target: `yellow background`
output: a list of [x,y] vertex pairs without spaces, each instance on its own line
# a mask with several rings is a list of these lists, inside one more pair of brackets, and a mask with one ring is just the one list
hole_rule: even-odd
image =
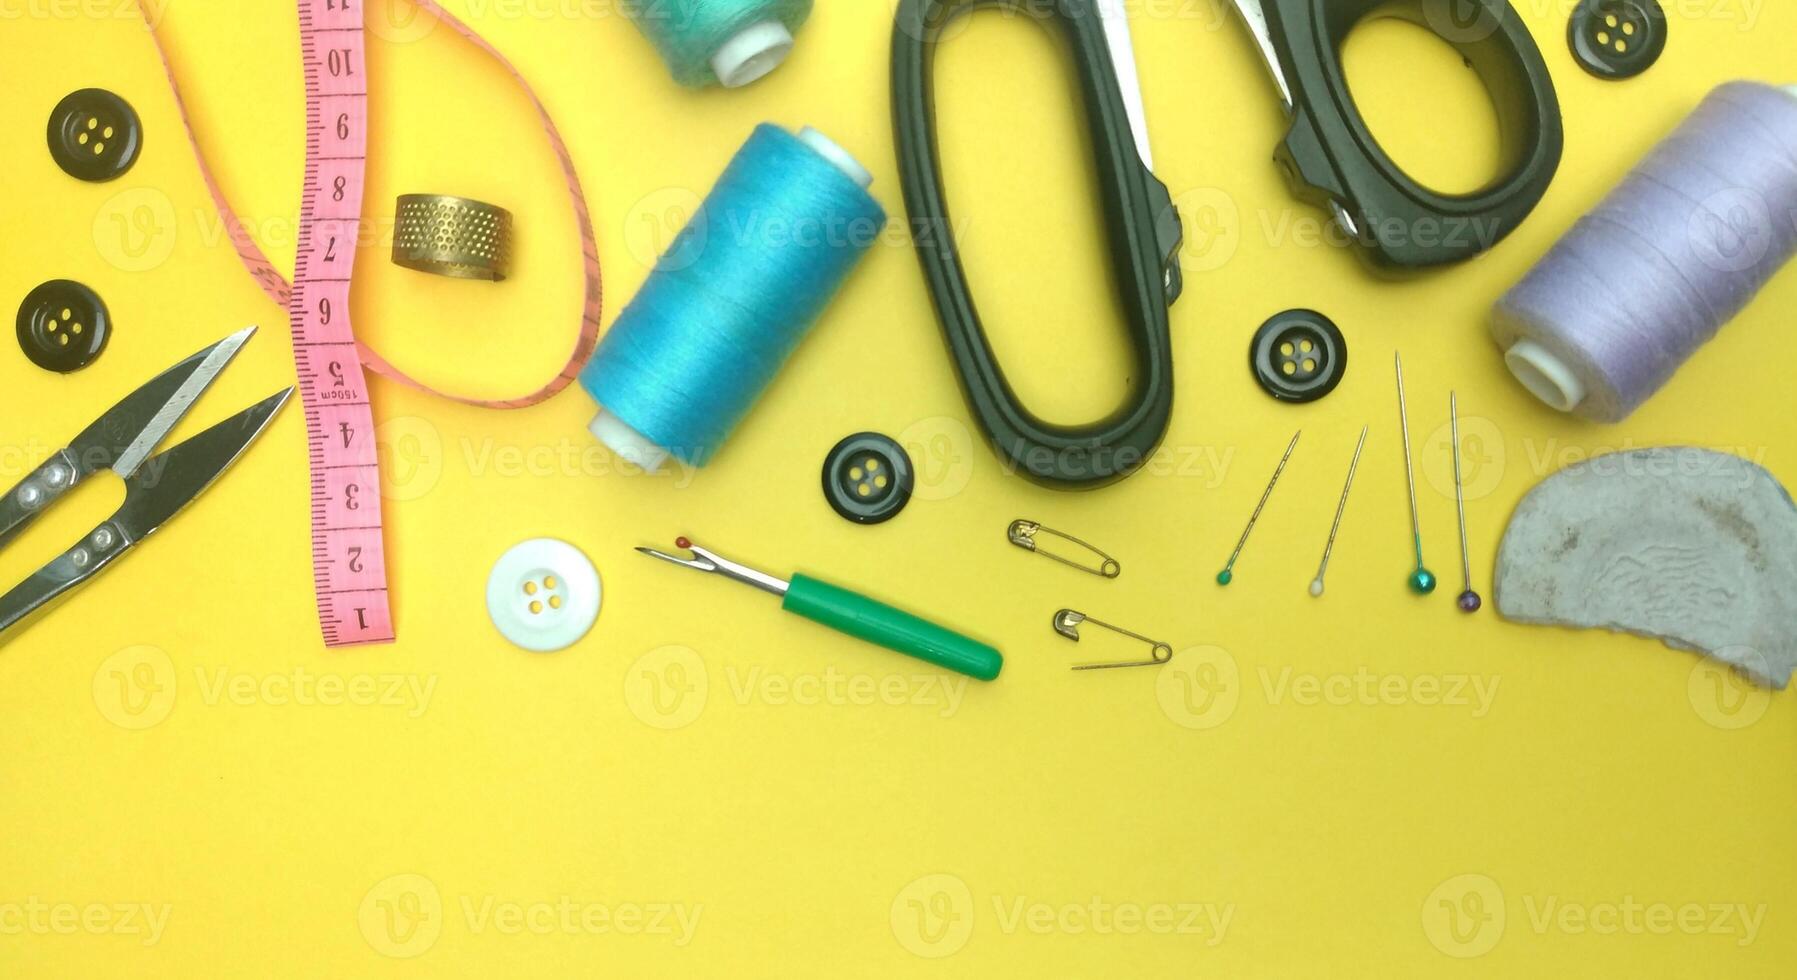
[[[1620,86],[1583,75],[1564,48],[1568,0],[1523,4],[1565,103],[1567,158],[1544,205],[1519,233],[1479,261],[1402,284],[1375,282],[1287,192],[1269,161],[1282,120],[1255,50],[1218,0],[1131,4],[1158,172],[1183,205],[1187,291],[1173,311],[1179,400],[1157,469],[1095,494],[1055,494],[1004,473],[970,427],[913,255],[893,237],[871,256],[713,467],[659,479],[619,471],[582,429],[594,406],[578,389],[527,412],[472,411],[377,380],[397,645],[325,651],[312,607],[302,415],[294,405],[199,505],[0,654],[0,974],[8,977],[761,975],[1664,976],[1790,977],[1797,964],[1796,711],[1656,642],[1461,616],[1445,430],[1448,391],[1458,390],[1467,429],[1473,573],[1485,592],[1504,523],[1520,495],[1548,474],[1597,450],[1674,443],[1737,449],[1797,483],[1788,372],[1797,278],[1788,274],[1627,424],[1601,428],[1551,413],[1509,380],[1481,322],[1491,301],[1716,83],[1739,76],[1789,82],[1797,14],[1786,4],[1673,4],[1672,42],[1658,68]],[[81,374],[54,377],[0,351],[6,484],[160,368],[249,321],[264,328],[176,437],[293,381],[284,314],[260,294],[223,240],[155,54],[129,1],[10,0],[5,8],[0,297],[61,276],[95,285],[119,325],[107,355]],[[889,2],[824,0],[781,70],[745,91],[682,91],[611,4],[450,0],[539,87],[578,161],[601,242],[608,323],[755,122],[817,125],[864,160],[894,220],[902,216],[888,115]],[[371,45],[373,160],[365,215],[385,222],[399,192],[448,192],[502,203],[519,217],[518,275],[502,286],[421,277],[365,249],[353,313],[361,336],[431,380],[490,395],[526,391],[561,363],[579,310],[575,232],[554,162],[519,91],[475,49],[382,0]],[[1046,414],[1072,420],[1105,411],[1125,388],[1068,66],[1036,27],[988,12],[949,45],[939,67],[952,195],[988,320],[1025,395]],[[295,15],[289,3],[168,0],[160,24],[214,172],[278,265],[290,268],[304,135]],[[635,557],[681,532],[780,574],[801,569],[927,612],[1001,646],[1009,665],[997,684],[944,689],[936,673],[782,614],[771,597]],[[1373,27],[1351,50],[1357,91],[1396,154],[1442,185],[1474,184],[1496,156],[1490,111],[1452,55],[1406,28]],[[585,641],[553,656],[514,650],[489,625],[482,599],[488,568],[514,542],[543,534],[577,543],[602,570],[605,608]],[[1249,378],[1243,349],[1266,315],[1299,304],[1328,310],[1353,345],[1346,382],[1325,402],[1276,405]],[[836,438],[863,428],[904,436],[922,469],[918,500],[895,522],[867,529],[838,520],[818,493],[818,465]],[[121,92],[143,116],[147,146],[135,169],[113,185],[78,184],[53,167],[41,134],[55,100],[84,85]],[[1426,551],[1445,588],[1428,601],[1407,594],[1407,514],[1389,363],[1406,354]],[[1097,629],[1077,648],[1048,628],[1063,605],[1171,642],[1181,653],[1163,669],[1073,675],[1068,664],[1137,652]],[[0,556],[0,581],[15,582],[111,510],[122,491],[100,481]],[[1090,579],[1005,544],[1003,528],[1019,516],[1082,535],[1123,561],[1119,581]],[[1373,428],[1322,601],[1305,594],[1361,425]],[[1227,591],[1212,582],[1293,429],[1305,436]],[[1745,905],[1759,925],[1634,918],[1600,931],[1625,906]],[[154,938],[118,922],[57,919],[140,902],[168,917]],[[653,905],[699,916],[692,932],[629,916]],[[344,691],[393,678],[411,695],[345,702]],[[1105,928],[1077,907],[1126,909]],[[326,704],[290,691],[326,677]]]

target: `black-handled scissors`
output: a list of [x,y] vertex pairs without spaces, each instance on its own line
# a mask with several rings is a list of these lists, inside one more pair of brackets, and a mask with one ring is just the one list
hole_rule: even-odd
[[[1553,82],[1538,46],[1507,0],[1233,0],[1268,65],[1292,124],[1275,156],[1298,198],[1328,209],[1377,269],[1408,270],[1463,261],[1488,249],[1520,226],[1548,190],[1563,153],[1563,125]],[[1342,66],[1341,49],[1355,27],[1374,16],[1402,18],[1420,25],[1455,47],[1486,85],[1498,114],[1505,171],[1485,187],[1468,194],[1443,194],[1412,180],[1380,147],[1353,100]]]
[[[1009,467],[1039,483],[1059,489],[1090,489],[1118,481],[1139,469],[1157,448],[1169,424],[1174,394],[1169,309],[1184,287],[1177,255],[1184,232],[1167,188],[1155,175],[1124,0],[902,0],[896,16],[892,55],[894,121],[902,182],[916,248],[964,393],[983,431]],[[1130,390],[1123,404],[1103,419],[1084,425],[1060,425],[1045,421],[1024,407],[1008,381],[980,319],[948,218],[935,123],[933,61],[944,31],[955,19],[980,6],[1003,6],[1059,27],[1073,47],[1096,161],[1113,271],[1127,319],[1132,352]]]
[[188,411],[256,330],[250,326],[185,359],[124,398],[0,498],[0,547],[4,547],[34,520],[86,478],[111,469],[126,482],[125,500],[114,514],[85,535],[81,540],[0,598],[0,643],[12,638],[29,619],[121,557],[208,488],[263,431],[294,390],[283,390],[158,455],[150,455],[166,434]]

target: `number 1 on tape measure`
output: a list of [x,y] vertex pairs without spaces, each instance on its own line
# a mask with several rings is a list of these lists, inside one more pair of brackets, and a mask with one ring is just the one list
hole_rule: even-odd
[[315,589],[322,630],[327,646],[388,642],[394,639],[384,559],[378,458],[365,373],[350,322],[349,294],[361,213],[366,157],[367,95],[362,17],[357,0],[301,0],[299,14],[307,99],[307,155],[296,260],[289,314],[309,441]]

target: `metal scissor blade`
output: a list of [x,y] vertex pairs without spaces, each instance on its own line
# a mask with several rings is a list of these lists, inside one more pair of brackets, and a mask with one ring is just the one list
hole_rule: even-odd
[[1133,50],[1133,42],[1124,0],[1097,0],[1098,9],[1125,109],[1140,158],[1147,169],[1153,170],[1153,158],[1148,136],[1144,103],[1139,76]]
[[[1295,112],[1291,85],[1287,78],[1271,36],[1271,29],[1262,0],[1233,0],[1233,4],[1253,38],[1279,91],[1283,108],[1289,117]],[[1330,211],[1342,229],[1352,238],[1361,239],[1360,226],[1341,201],[1332,197],[1329,203]]]
[[125,397],[75,438],[70,444],[81,478],[109,468],[128,480],[177,422],[178,423],[257,329],[253,324],[190,356]]
[[1260,51],[1271,75],[1279,89],[1283,104],[1288,114],[1292,111],[1293,103],[1290,86],[1286,78],[1271,37],[1271,32],[1264,6],[1260,0],[1233,0],[1234,5]]
[[204,491],[237,460],[244,450],[258,437],[295,390],[290,387],[221,422],[182,443],[144,462],[127,481],[127,496],[114,519],[134,543],[155,530]]

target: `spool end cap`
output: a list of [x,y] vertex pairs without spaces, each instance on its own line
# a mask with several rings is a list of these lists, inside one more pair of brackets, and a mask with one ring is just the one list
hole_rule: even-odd
[[794,38],[784,24],[776,20],[766,20],[747,26],[724,42],[710,58],[711,67],[722,85],[727,88],[743,87],[769,74],[785,60],[794,45]]
[[1540,400],[1559,411],[1572,412],[1585,400],[1587,392],[1584,384],[1560,357],[1536,341],[1525,339],[1516,342],[1505,354],[1506,365],[1519,382]]
[[652,441],[609,411],[602,408],[589,425],[589,432],[619,457],[651,474],[658,474],[671,455],[669,451]]
[[828,137],[813,127],[807,126],[801,129],[798,138],[865,190],[870,186],[873,180],[872,174],[852,155]]

